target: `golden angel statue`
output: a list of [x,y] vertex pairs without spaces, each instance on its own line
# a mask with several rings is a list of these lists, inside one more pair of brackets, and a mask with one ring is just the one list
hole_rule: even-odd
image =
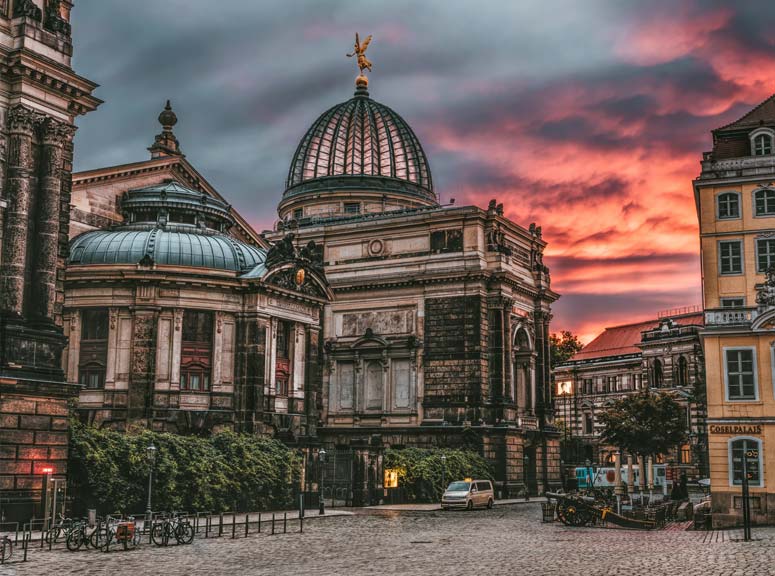
[[355,36],[354,52],[346,55],[349,57],[357,56],[357,63],[362,75],[365,69],[372,70],[372,63],[365,57],[365,53],[372,39],[372,35],[369,35],[361,45],[359,35],[357,32]]

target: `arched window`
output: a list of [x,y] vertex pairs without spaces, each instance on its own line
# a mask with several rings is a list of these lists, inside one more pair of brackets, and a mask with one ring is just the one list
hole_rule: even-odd
[[754,155],[758,156],[763,155],[768,155],[772,153],[772,137],[767,134],[760,134],[754,137]]
[[731,219],[740,217],[740,209],[739,194],[735,192],[725,192],[717,196],[717,215],[719,219]]
[[688,362],[684,356],[680,356],[678,360],[677,369],[677,386],[687,386],[689,383],[689,377]]
[[656,359],[653,365],[653,385],[656,389],[662,387],[663,383],[663,373],[662,364],[660,360]]
[[583,434],[590,435],[594,434],[594,419],[592,414],[588,412],[583,415]]
[[730,486],[738,486],[742,485],[744,474],[744,466],[747,473],[750,486],[762,486],[762,464],[761,442],[759,439],[747,437],[730,438],[728,446],[729,464],[729,480]]
[[757,190],[754,194],[755,214],[756,216],[775,215],[775,190],[769,189],[761,189],[763,190]]

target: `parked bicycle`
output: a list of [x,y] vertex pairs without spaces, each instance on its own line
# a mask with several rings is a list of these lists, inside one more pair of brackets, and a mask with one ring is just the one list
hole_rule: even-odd
[[58,514],[55,523],[50,528],[46,534],[46,543],[55,544],[61,540],[65,541],[70,532],[78,521],[70,518],[66,518],[62,513]]
[[159,519],[157,522],[154,522],[151,533],[151,540],[158,546],[167,546],[173,537],[178,544],[189,544],[193,541],[194,535],[194,531],[193,526],[188,519],[180,514],[173,513]]
[[90,544],[89,524],[87,520],[82,518],[78,520],[73,521],[68,529],[65,537],[66,547],[71,551],[77,551],[82,547],[87,548]]
[[3,563],[7,561],[12,557],[13,553],[13,541],[7,535],[3,535],[0,539],[0,563]]

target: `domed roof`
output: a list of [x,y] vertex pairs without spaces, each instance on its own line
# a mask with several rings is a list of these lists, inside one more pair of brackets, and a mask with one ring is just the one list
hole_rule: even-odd
[[224,234],[199,229],[194,226],[176,225],[167,228],[123,226],[116,229],[91,231],[78,236],[71,241],[69,265],[121,264],[137,264],[143,261],[156,264],[204,268],[240,272],[245,272],[264,262],[266,251],[241,242]]
[[428,162],[418,139],[407,123],[392,109],[371,99],[365,86],[359,86],[354,97],[327,110],[315,121],[302,139],[292,160],[286,185],[285,197],[320,189],[346,188],[389,190],[421,197],[436,202]]
[[266,254],[264,250],[244,243],[224,233],[233,222],[229,206],[220,200],[198,191],[192,190],[174,181],[127,191],[121,198],[121,209],[126,221],[110,230],[95,230],[79,235],[70,242],[69,265],[126,264],[153,264],[204,268],[244,273],[264,263]]

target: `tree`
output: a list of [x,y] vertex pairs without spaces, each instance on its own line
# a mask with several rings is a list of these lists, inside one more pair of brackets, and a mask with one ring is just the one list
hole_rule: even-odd
[[599,420],[604,428],[601,436],[602,440],[631,454],[644,457],[667,453],[685,440],[686,431],[685,412],[681,405],[669,395],[664,393],[654,394],[645,389],[642,393],[621,398],[600,415]]
[[576,335],[569,331],[565,330],[559,334],[550,334],[550,365],[552,369],[566,362],[584,347]]

